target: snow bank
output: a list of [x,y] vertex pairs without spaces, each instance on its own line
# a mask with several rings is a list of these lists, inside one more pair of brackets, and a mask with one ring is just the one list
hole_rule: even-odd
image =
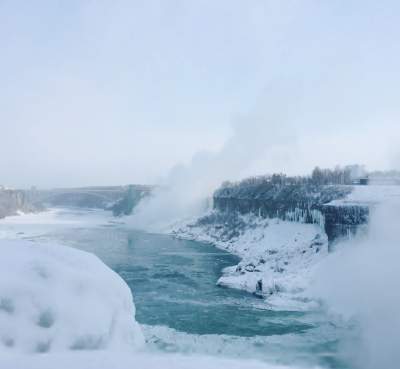
[[172,233],[178,237],[211,243],[242,258],[241,262],[236,266],[225,269],[218,283],[223,286],[240,289],[266,297],[268,302],[272,307],[288,309],[297,309],[306,307],[303,292],[308,286],[310,273],[313,267],[328,254],[328,242],[326,234],[321,227],[315,224],[307,224],[285,221],[278,219],[267,219],[250,214],[246,215],[237,215],[239,221],[230,221],[229,225],[222,218],[215,222],[215,216],[210,214],[211,223],[197,222],[175,228]]
[[141,368],[150,369],[219,369],[223,368],[236,369],[299,369],[299,367],[269,364],[253,360],[239,360],[225,359],[208,356],[187,356],[172,354],[156,354],[142,353],[130,354],[124,353],[120,355],[103,351],[94,353],[86,352],[80,352],[43,355],[23,355],[17,358],[6,356],[0,357],[0,367],[6,369],[53,369],[57,368],[92,369],[137,369]]
[[0,240],[0,353],[61,352],[67,350],[128,349],[137,348],[144,342],[140,328],[134,319],[135,309],[130,290],[122,279],[92,254],[63,246],[51,244],[40,244],[17,240],[10,241]]

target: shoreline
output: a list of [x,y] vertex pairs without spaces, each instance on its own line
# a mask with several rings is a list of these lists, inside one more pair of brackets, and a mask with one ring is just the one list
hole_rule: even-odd
[[[313,268],[328,255],[328,241],[325,232],[317,225],[284,221],[275,218],[271,219],[262,218],[252,215],[240,216],[243,228],[231,238],[222,239],[221,234],[225,233],[227,227],[220,224],[206,225],[190,222],[183,222],[173,227],[166,233],[178,239],[190,240],[210,244],[217,248],[228,252],[240,258],[238,265],[223,269],[217,284],[221,286],[245,291],[260,297],[273,310],[308,310],[316,307],[316,303],[310,300],[305,293],[310,281]],[[212,215],[214,210],[207,215]]]

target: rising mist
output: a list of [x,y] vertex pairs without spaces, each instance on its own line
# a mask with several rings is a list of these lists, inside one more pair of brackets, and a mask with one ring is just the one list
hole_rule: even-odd
[[379,368],[390,369],[397,368],[400,361],[400,291],[399,287],[400,271],[398,264],[400,259],[400,240],[398,216],[400,209],[400,199],[393,199],[390,203],[386,203],[373,210],[367,234],[362,235],[358,238],[340,245],[340,249],[325,260],[319,268],[312,291],[326,302],[332,312],[338,314],[349,323],[354,322],[361,328],[361,340],[358,346],[352,341],[353,347],[343,347],[344,352],[348,355],[356,367],[362,369],[375,369]]

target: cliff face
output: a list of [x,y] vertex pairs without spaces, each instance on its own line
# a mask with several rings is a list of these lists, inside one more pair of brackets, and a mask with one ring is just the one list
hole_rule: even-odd
[[29,212],[36,211],[40,209],[33,205],[30,201],[29,196],[27,196],[26,192],[21,190],[13,190],[8,189],[4,190],[0,190],[0,218],[4,218],[4,217],[17,214],[18,211]]
[[364,205],[346,205],[342,206],[338,205],[332,205],[326,204],[321,207],[324,218],[324,225],[325,231],[328,237],[328,240],[332,242],[338,239],[345,237],[353,236],[368,223],[369,217],[369,207]]
[[340,200],[349,195],[353,190],[353,186],[321,185],[315,185],[306,183],[292,184],[284,184],[267,182],[250,185],[238,184],[220,188],[214,194],[214,209],[224,212],[237,212],[241,214],[247,214],[252,213],[264,218],[273,218],[304,223],[318,223],[324,228],[330,243],[341,237],[355,234],[359,227],[368,222],[369,212],[368,206],[356,205],[328,205],[334,200]]

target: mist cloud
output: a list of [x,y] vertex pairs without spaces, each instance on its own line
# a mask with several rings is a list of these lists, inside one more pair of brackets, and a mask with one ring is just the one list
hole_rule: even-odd
[[373,211],[368,234],[361,238],[342,244],[340,251],[332,255],[320,266],[313,289],[315,294],[325,300],[334,312],[341,314],[346,320],[355,319],[361,327],[361,342],[351,348],[343,348],[357,368],[370,369],[392,369],[397,367],[400,360],[399,344],[400,340],[400,292],[398,285],[400,278],[400,271],[398,267],[398,261],[400,257],[400,236],[398,230],[398,216],[400,209],[400,199],[393,199],[393,201],[383,204]]
[[238,120],[233,129],[233,134],[220,151],[216,152],[200,152],[193,156],[191,162],[187,165],[176,166],[160,184],[159,188],[155,190],[152,197],[143,200],[135,210],[130,222],[132,225],[150,230],[169,225],[173,222],[192,216],[197,216],[207,207],[207,199],[211,197],[213,191],[225,180],[234,180],[242,177],[250,164],[267,149],[284,140],[288,142],[291,133],[284,130],[282,122],[279,130],[276,130],[277,134],[272,134],[268,131],[273,125],[267,126],[256,120],[252,121],[246,121]]

